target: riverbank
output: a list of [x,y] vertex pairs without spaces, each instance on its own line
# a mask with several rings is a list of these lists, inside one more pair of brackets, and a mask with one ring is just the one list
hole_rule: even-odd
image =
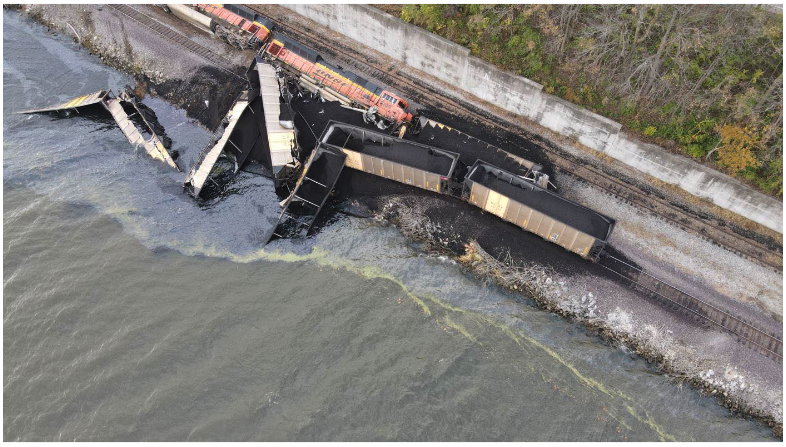
[[[149,93],[160,97],[180,108],[210,130],[214,130],[244,86],[228,71],[214,67],[198,56],[187,52],[181,47],[124,18],[111,8],[97,5],[30,5],[22,7],[24,13],[52,30],[70,36],[109,66],[134,76],[137,83],[136,92],[142,94]],[[209,46],[221,45],[223,43],[207,35],[194,34],[188,25],[176,18],[162,14],[161,18],[167,25],[191,35],[195,42]],[[242,76],[253,52],[232,51],[227,53],[229,60],[235,64],[234,71]]]
[[[767,378],[765,370],[781,366],[733,342],[722,342],[725,335],[706,330],[696,321],[652,303],[639,301],[643,298],[604,278],[577,274],[567,275],[538,262],[523,260],[521,255],[506,253],[489,254],[474,237],[488,239],[479,233],[458,234],[457,228],[475,216],[464,218],[449,212],[457,221],[457,226],[446,226],[433,216],[447,212],[445,205],[426,199],[414,200],[407,197],[384,198],[375,205],[377,218],[384,222],[393,222],[406,236],[424,243],[431,250],[449,255],[481,280],[493,282],[512,291],[533,299],[541,308],[583,325],[610,344],[645,359],[654,367],[672,377],[676,386],[686,382],[705,395],[717,397],[719,403],[739,415],[754,417],[772,428],[776,436],[783,437],[782,406],[782,390]],[[750,362],[758,363],[763,368],[757,371]],[[727,350],[735,350],[737,355],[729,356]]]
[[[760,417],[772,423],[775,433],[782,437],[782,371],[769,363],[769,359],[753,356],[726,334],[703,330],[654,305],[639,302],[641,298],[625,292],[621,286],[605,283],[587,274],[578,286],[589,291],[577,295],[579,288],[570,292],[554,290],[553,301],[566,309],[575,304],[577,314],[587,314],[586,320],[577,320],[589,325],[594,320],[604,321],[610,333],[635,335],[634,329],[650,326],[657,328],[667,324],[673,334],[666,333],[664,341],[649,349],[674,363],[681,362],[678,367],[685,369],[685,377],[712,388],[718,394],[726,393],[725,400],[733,404],[736,400],[739,411]],[[150,36],[130,23],[125,23],[105,8],[68,6],[33,6],[27,13],[67,35],[72,26],[77,34],[73,37],[84,44],[90,38],[90,50],[112,63],[120,64],[127,57],[123,70],[140,76],[149,91],[172,99],[174,104],[182,107],[210,128],[211,116],[222,116],[226,109],[220,109],[223,94],[229,102],[235,98],[229,94],[233,83],[213,72],[200,81],[197,74],[207,65],[178,49],[167,48],[162,39]],[[247,59],[239,52],[225,48],[223,54],[236,59],[239,67],[243,67]],[[474,222],[475,227],[496,224],[487,220],[479,220],[478,213],[471,213],[465,220]],[[207,92],[208,104],[202,106],[202,94],[208,90],[207,85],[223,87],[223,93]],[[402,215],[419,215],[412,204],[400,208]],[[456,241],[469,242],[471,234],[466,234]],[[561,289],[560,280],[552,279],[550,284]],[[209,45],[224,45],[216,40],[206,40]],[[195,40],[205,41],[206,36],[192,35]],[[433,199],[421,198],[419,204],[426,204]],[[573,283],[580,283],[572,278],[564,278]],[[637,336],[646,339],[646,332]],[[444,205],[433,210],[445,210]],[[476,255],[484,259],[479,249]],[[565,283],[565,290],[573,285]],[[464,211],[454,207],[458,214]],[[166,71],[168,64],[173,71]],[[493,271],[486,269],[486,276]],[[470,260],[474,255],[469,251]]]

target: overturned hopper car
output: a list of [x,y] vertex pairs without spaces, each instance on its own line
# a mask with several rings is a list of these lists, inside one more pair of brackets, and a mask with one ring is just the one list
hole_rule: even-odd
[[338,179],[346,161],[346,155],[339,150],[323,144],[318,144],[305,164],[303,171],[292,193],[288,199],[279,217],[278,223],[269,240],[284,238],[302,237],[308,234]]
[[598,257],[609,239],[615,224],[613,219],[576,203],[538,186],[527,180],[482,161],[478,160],[470,169],[464,181],[463,198],[474,205],[583,257],[595,261]]
[[330,122],[320,138],[321,143],[338,149],[347,155],[346,166],[358,170],[396,181],[439,193],[445,192],[457,166],[460,154],[439,149],[414,142],[400,139],[366,129],[342,123]]

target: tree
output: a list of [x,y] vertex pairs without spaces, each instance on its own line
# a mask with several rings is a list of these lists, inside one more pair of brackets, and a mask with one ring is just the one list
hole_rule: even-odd
[[747,127],[744,128],[737,125],[727,124],[716,128],[721,137],[721,142],[717,149],[718,155],[717,160],[718,164],[727,169],[730,173],[734,174],[759,165],[755,153],[759,147],[759,137],[757,133],[753,132]]

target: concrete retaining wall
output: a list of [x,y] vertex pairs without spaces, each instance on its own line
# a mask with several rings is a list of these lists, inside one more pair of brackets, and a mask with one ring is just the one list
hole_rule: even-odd
[[469,50],[415,26],[406,23],[375,8],[364,5],[329,5],[297,4],[284,6],[295,12],[423,72],[439,79],[485,101],[527,118],[563,135],[575,138],[585,146],[607,154],[662,181],[677,185],[688,192],[782,233],[783,221],[783,207],[781,201],[763,194],[732,178],[684,157],[673,154],[657,146],[640,142],[621,132],[620,124],[552,95],[542,92],[542,85],[530,80],[501,70],[469,54]]

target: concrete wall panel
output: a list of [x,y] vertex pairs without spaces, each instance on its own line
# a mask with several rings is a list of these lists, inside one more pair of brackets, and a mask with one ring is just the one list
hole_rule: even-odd
[[740,182],[710,168],[694,162],[679,155],[668,152],[658,146],[640,142],[621,131],[615,144],[606,149],[607,154],[625,163],[662,181],[676,185],[696,196],[707,200],[721,207],[760,223],[774,230],[782,232],[783,224],[782,203],[776,199],[761,193]]
[[534,120],[544,126],[561,134],[578,139],[582,144],[599,151],[603,151],[607,148],[608,144],[619,131],[621,127],[620,124],[552,95],[544,94],[539,111]]

